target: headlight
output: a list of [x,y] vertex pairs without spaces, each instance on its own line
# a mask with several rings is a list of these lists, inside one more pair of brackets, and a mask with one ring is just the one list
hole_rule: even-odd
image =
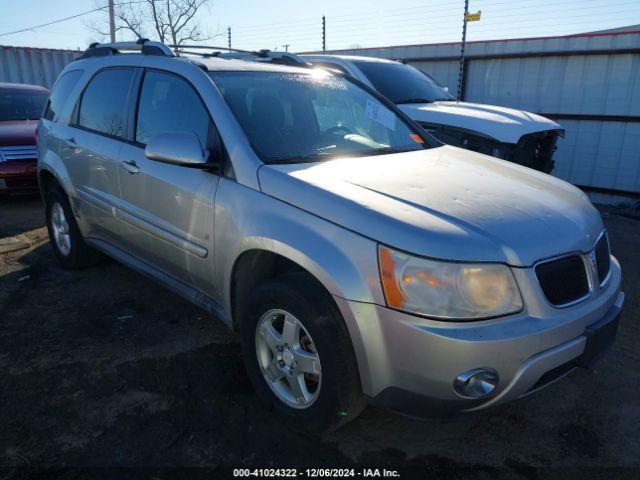
[[382,283],[388,307],[436,318],[457,320],[485,318],[506,315],[521,310],[523,305],[521,296],[510,268],[504,265],[486,263],[470,264],[432,260],[413,256],[379,245],[379,263]]

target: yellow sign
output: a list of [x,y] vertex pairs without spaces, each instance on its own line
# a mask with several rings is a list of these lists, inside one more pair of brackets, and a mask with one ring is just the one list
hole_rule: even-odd
[[466,17],[466,22],[480,21],[481,17],[481,10],[476,13],[468,13]]

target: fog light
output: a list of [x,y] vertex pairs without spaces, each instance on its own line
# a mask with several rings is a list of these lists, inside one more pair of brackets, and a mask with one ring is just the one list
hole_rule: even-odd
[[487,368],[479,368],[461,374],[454,380],[453,385],[455,392],[462,396],[469,398],[480,398],[489,394],[497,387],[499,379],[497,372]]

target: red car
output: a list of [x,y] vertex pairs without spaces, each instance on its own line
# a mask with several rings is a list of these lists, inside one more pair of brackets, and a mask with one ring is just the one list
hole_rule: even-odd
[[36,129],[38,121],[42,114],[48,95],[48,89],[39,86],[7,83],[0,83],[0,194],[7,193],[28,193],[37,192],[37,162]]

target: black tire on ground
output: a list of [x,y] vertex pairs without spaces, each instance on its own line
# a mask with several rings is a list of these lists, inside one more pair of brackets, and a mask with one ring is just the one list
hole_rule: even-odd
[[[52,187],[45,193],[45,208],[46,222],[50,240],[54,252],[63,268],[71,270],[84,268],[94,265],[100,261],[100,254],[94,249],[90,247],[85,243],[78,226],[66,195],[59,187]],[[52,208],[56,203],[62,206],[68,226],[71,247],[69,253],[66,255],[60,250],[54,238],[52,223]]]
[[[244,360],[251,381],[260,399],[273,409],[286,425],[298,431],[313,434],[325,433],[336,429],[358,416],[366,404],[362,393],[355,355],[349,334],[343,319],[329,294],[306,273],[288,273],[263,283],[253,293],[241,319],[241,337]],[[266,382],[257,358],[255,335],[260,318],[271,309],[281,309],[293,314],[302,324],[313,340],[320,360],[322,375],[319,397],[308,407],[302,410],[291,407],[277,397]]]

